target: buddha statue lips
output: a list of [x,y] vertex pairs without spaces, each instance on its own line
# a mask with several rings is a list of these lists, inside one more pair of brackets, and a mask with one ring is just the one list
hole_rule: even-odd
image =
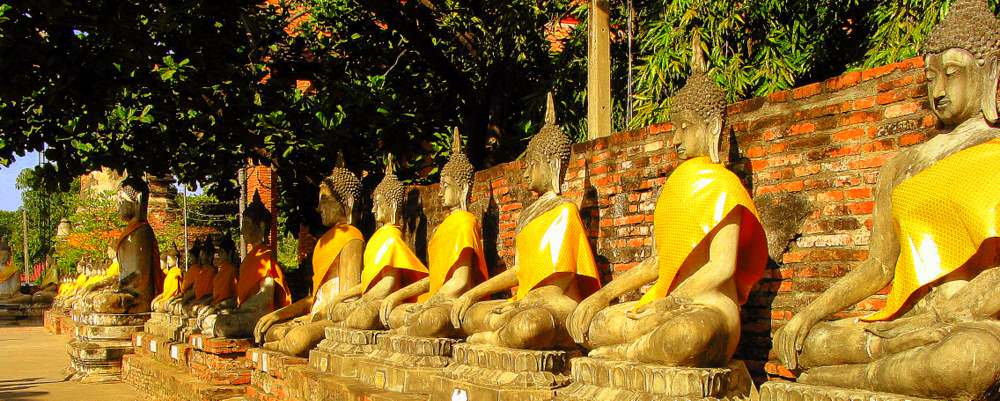
[[[807,368],[798,379],[803,383],[889,392],[924,398],[976,399],[996,385],[1000,372],[1000,299],[996,293],[1000,280],[998,264],[1000,191],[1000,130],[995,127],[997,120],[996,98],[1000,23],[983,0],[956,0],[945,19],[932,31],[924,45],[928,92],[934,113],[942,124],[953,129],[901,152],[882,167],[877,186],[869,257],[791,319],[775,336],[776,352],[790,369]],[[891,283],[892,287],[884,309],[858,320],[821,321],[874,294]]]

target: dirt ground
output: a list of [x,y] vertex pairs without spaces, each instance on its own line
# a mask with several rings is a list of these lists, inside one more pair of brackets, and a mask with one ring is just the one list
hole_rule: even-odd
[[41,326],[36,327],[0,327],[0,400],[5,401],[49,400],[96,401],[132,401],[140,398],[132,387],[125,383],[97,384],[82,384],[65,380],[69,359],[66,348],[70,337],[62,335],[53,335],[45,332]]

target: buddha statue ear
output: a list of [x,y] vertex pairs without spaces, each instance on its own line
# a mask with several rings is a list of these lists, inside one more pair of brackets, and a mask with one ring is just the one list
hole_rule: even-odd
[[709,156],[714,163],[720,163],[721,140],[722,126],[722,117],[716,116],[710,119],[707,123],[707,128],[709,132],[708,144],[707,142]]
[[550,186],[551,190],[557,194],[561,194],[561,183],[562,161],[557,157],[553,157],[549,160],[550,174]]
[[461,209],[468,211],[468,199],[470,192],[472,186],[468,183],[463,183],[461,187],[460,198],[459,200]]
[[353,224],[354,199],[350,197],[346,198],[348,199],[344,199],[343,204],[345,208],[344,212],[346,220],[347,220],[347,224]]
[[983,70],[983,76],[982,80],[983,90],[981,98],[981,110],[986,120],[992,124],[996,123],[998,119],[997,100],[997,95],[998,79],[1000,79],[1000,61],[998,61],[1000,54],[994,53],[989,56],[981,67]]

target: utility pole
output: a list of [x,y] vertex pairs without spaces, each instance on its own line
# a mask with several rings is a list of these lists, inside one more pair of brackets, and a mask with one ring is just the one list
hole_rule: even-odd
[[185,248],[184,269],[187,273],[189,266],[189,252],[187,251],[191,248],[188,245],[188,232],[187,201],[187,186],[182,184],[183,198],[182,200],[183,216],[184,244]]
[[589,9],[588,31],[587,86],[587,121],[588,139],[594,139],[611,135],[612,130],[611,89],[610,31],[609,22],[609,0],[590,0]]
[[23,268],[24,272],[26,278],[30,278],[29,265],[28,245],[27,234],[27,220],[26,209],[22,209],[22,224],[23,232],[22,236],[23,248],[23,256],[24,264]]
[[245,241],[242,235],[242,231],[243,217],[247,201],[247,184],[246,169],[245,167],[241,167],[238,174],[238,180],[240,187],[240,194],[238,212],[238,225],[240,229],[241,235],[239,235],[239,240],[240,260],[245,259],[247,251]]

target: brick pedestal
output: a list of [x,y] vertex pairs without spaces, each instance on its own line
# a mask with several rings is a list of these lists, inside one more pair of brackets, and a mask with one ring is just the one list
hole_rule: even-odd
[[178,342],[165,337],[149,333],[139,333],[132,336],[136,353],[126,358],[123,367],[123,379],[137,388],[145,395],[154,399],[187,400],[224,400],[244,395],[250,379],[250,365],[244,355],[250,344],[246,339],[228,339],[204,338],[199,335],[193,335],[185,342]]

